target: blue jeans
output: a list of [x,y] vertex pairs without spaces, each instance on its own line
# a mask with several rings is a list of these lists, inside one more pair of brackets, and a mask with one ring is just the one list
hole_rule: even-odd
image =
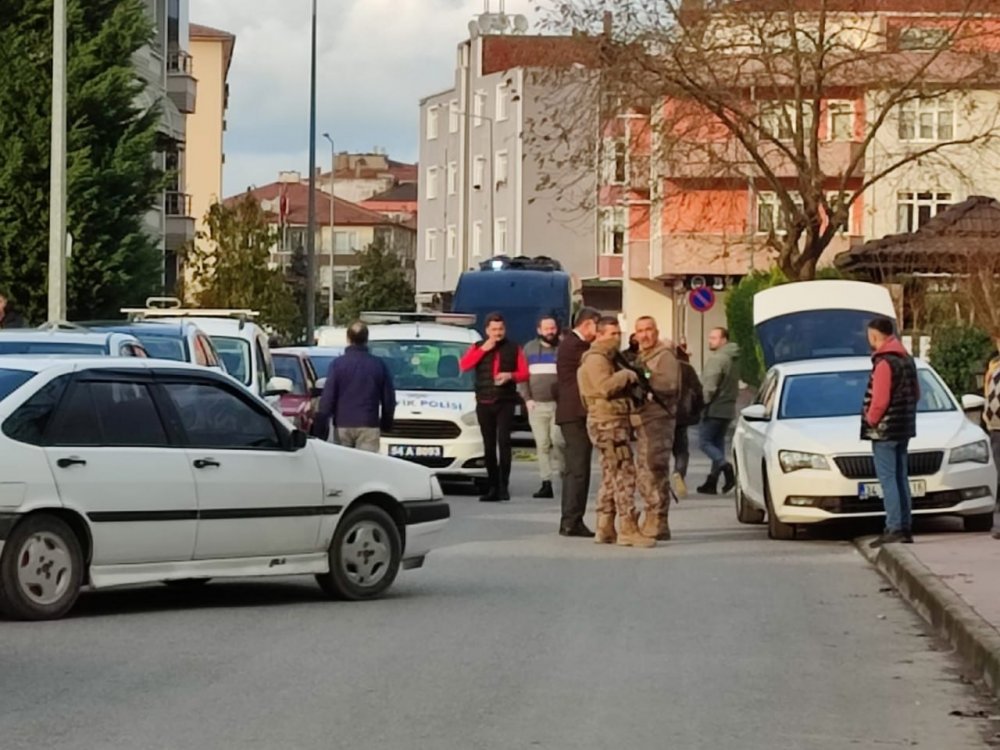
[[701,449],[711,461],[711,472],[716,475],[727,462],[725,451],[725,442],[730,420],[719,418],[705,417],[699,426],[699,441]]
[[910,532],[912,527],[912,501],[910,490],[908,472],[908,440],[901,441],[872,441],[876,474],[883,490],[887,532]]

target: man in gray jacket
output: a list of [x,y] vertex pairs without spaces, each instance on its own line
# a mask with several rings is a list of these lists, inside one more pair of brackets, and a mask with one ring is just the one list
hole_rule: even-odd
[[705,483],[696,489],[699,493],[713,495],[718,494],[718,478],[721,473],[724,477],[723,492],[729,492],[735,485],[735,472],[726,457],[725,443],[729,426],[735,417],[739,385],[738,359],[739,345],[729,341],[728,329],[720,327],[711,331],[708,340],[708,346],[712,353],[706,361],[702,375],[705,408],[699,436],[701,449],[712,461],[710,473]]
[[530,425],[536,446],[541,485],[534,498],[554,498],[552,483],[553,472],[561,470],[563,446],[563,440],[560,428],[556,423],[556,395],[557,377],[556,356],[559,339],[559,327],[556,319],[551,316],[544,316],[539,319],[537,331],[538,337],[525,345],[523,350],[528,364],[529,380],[519,385],[519,392],[526,405]]

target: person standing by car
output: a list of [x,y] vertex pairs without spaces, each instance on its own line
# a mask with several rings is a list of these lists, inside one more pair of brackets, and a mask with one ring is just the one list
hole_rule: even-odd
[[348,345],[342,355],[331,362],[313,425],[312,434],[325,440],[328,436],[330,422],[332,417],[335,444],[372,452],[379,452],[381,433],[392,431],[396,401],[392,376],[384,362],[371,354],[368,349],[369,331],[364,322],[356,321],[347,328]]
[[915,362],[894,334],[894,323],[886,318],[875,318],[868,325],[868,338],[872,351],[873,366],[863,404],[861,438],[871,441],[877,477],[882,488],[886,517],[885,531],[869,545],[873,548],[896,542],[912,543],[912,503],[908,472],[908,443],[916,434],[916,415],[920,392]]
[[697,373],[691,364],[686,342],[682,341],[677,347],[676,354],[680,368],[681,381],[677,415],[672,452],[675,462],[675,470],[673,476],[674,491],[678,497],[687,497],[686,480],[690,457],[689,442],[689,429],[699,424],[704,406],[704,401],[702,385]]
[[680,366],[671,344],[661,341],[655,319],[649,316],[641,316],[636,321],[634,337],[639,348],[634,365],[645,374],[651,393],[633,417],[637,438],[637,468],[639,493],[644,502],[645,510],[641,532],[644,536],[664,541],[670,540],[669,514],[671,498],[669,469],[675,431],[681,377]]
[[510,501],[509,482],[512,461],[511,432],[517,398],[517,384],[529,379],[529,371],[523,350],[515,343],[506,338],[506,325],[502,314],[496,312],[488,314],[485,321],[484,340],[473,344],[461,359],[459,365],[463,372],[473,370],[475,375],[476,412],[483,440],[489,485],[487,492],[479,498],[480,502]]
[[[986,402],[983,417],[983,425],[988,432],[994,463],[1000,468],[1000,351],[995,355],[988,364],[984,379],[984,397]],[[995,539],[1000,539],[1000,531],[996,531],[991,535]],[[1000,486],[998,486],[996,494],[1000,495]]]
[[559,339],[558,321],[552,316],[544,316],[539,319],[536,338],[525,345],[524,350],[529,372],[528,380],[520,384],[518,389],[528,411],[528,419],[535,442],[541,482],[541,487],[532,497],[540,499],[554,498],[552,483],[553,471],[561,469],[563,442],[560,428],[556,423],[556,399],[557,369],[556,356]]
[[561,536],[592,538],[595,534],[583,523],[589,494],[592,456],[592,445],[587,429],[587,411],[580,394],[577,375],[582,357],[596,337],[598,321],[602,314],[593,308],[583,307],[577,313],[572,330],[563,336],[557,352],[557,393],[556,421],[564,439],[564,458],[562,476],[561,515],[559,532]]
[[[608,316],[598,320],[596,339],[583,357],[577,374],[580,394],[587,408],[587,427],[591,442],[597,449],[600,459],[602,478],[597,500],[597,516],[596,543],[647,548],[655,546],[656,540],[640,533],[634,499],[636,484],[636,472],[630,440],[630,417],[633,402],[627,387],[640,379],[632,368],[616,368],[615,360],[620,348],[621,332],[617,318]],[[616,514],[620,523],[616,534],[615,526]]]
[[735,474],[732,466],[726,458],[725,443],[729,426],[735,417],[739,385],[739,376],[737,362],[739,348],[737,344],[729,341],[729,333],[725,327],[717,327],[710,332],[708,343],[711,354],[706,362],[702,375],[705,412],[700,429],[700,447],[711,461],[711,469],[705,483],[697,488],[699,493],[713,495],[718,494],[718,479],[721,473],[724,477],[723,492],[729,492],[735,485]]
[[18,329],[27,327],[24,320],[16,310],[13,304],[8,297],[0,292],[0,329]]

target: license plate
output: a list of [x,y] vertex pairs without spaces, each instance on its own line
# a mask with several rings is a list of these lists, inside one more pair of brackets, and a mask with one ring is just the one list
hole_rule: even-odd
[[391,444],[388,448],[388,455],[394,457],[407,459],[428,458],[438,458],[443,457],[443,446],[407,445]]
[[[884,494],[880,483],[876,482],[859,483],[858,495],[860,500],[879,499],[884,499]],[[910,480],[910,493],[913,498],[926,496],[926,484],[925,480]]]

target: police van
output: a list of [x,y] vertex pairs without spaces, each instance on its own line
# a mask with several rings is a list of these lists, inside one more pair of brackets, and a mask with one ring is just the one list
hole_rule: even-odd
[[381,437],[381,453],[419,464],[434,470],[442,485],[463,485],[480,490],[486,485],[484,447],[477,420],[473,375],[459,371],[459,361],[468,348],[482,338],[471,326],[475,321],[475,316],[433,313],[366,312],[360,318],[369,325],[369,351],[386,363],[393,377],[397,396],[394,429]]

